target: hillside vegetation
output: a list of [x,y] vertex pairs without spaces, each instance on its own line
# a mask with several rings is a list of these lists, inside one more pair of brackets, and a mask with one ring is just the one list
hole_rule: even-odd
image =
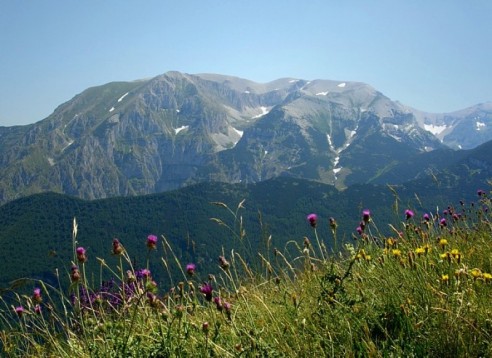
[[[2,296],[0,341],[4,356],[42,357],[46,356],[79,357],[266,356],[279,357],[310,356],[443,356],[492,356],[492,309],[490,305],[492,290],[492,222],[490,195],[479,189],[476,203],[461,202],[441,209],[424,212],[394,204],[394,214],[400,217],[400,223],[390,226],[389,234],[383,234],[384,217],[374,217],[369,208],[353,213],[358,226],[351,240],[343,242],[338,236],[337,219],[306,212],[302,218],[309,234],[285,243],[284,247],[273,247],[268,236],[264,237],[263,247],[252,253],[245,244],[245,228],[242,221],[243,201],[233,207],[220,202],[214,203],[221,213],[212,220],[226,231],[233,247],[216,252],[216,274],[212,274],[196,262],[180,261],[165,235],[158,237],[152,234],[141,240],[139,250],[146,259],[137,263],[132,260],[133,254],[118,239],[107,246],[112,258],[90,256],[78,234],[83,228],[73,221],[71,270],[56,277],[72,282],[68,288],[35,280],[31,280],[32,292],[20,295],[13,287],[9,298]],[[169,285],[159,285],[153,278],[157,273],[169,275]],[[251,266],[244,258],[253,254],[261,264]],[[161,265],[149,268],[149,261],[157,256]],[[98,270],[88,270],[91,262],[97,262]]]
[[[232,207],[244,200],[242,212],[243,225],[246,229],[242,253],[249,262],[257,262],[256,252],[264,250],[265,237],[271,236],[271,247],[284,247],[287,242],[301,238],[310,232],[304,224],[305,213],[313,210],[323,217],[337,217],[339,241],[350,240],[358,224],[357,217],[352,214],[369,206],[375,218],[385,218],[385,224],[381,226],[382,234],[392,233],[388,224],[397,225],[401,219],[401,215],[391,208],[397,203],[422,211],[430,211],[460,200],[468,202],[476,200],[472,192],[484,182],[477,175],[470,179],[458,179],[451,176],[436,183],[428,177],[412,185],[394,187],[366,185],[355,185],[342,192],[336,190],[333,186],[292,178],[279,178],[249,185],[235,184],[202,183],[178,190],[154,195],[87,201],[52,193],[30,196],[0,206],[0,288],[8,288],[12,281],[26,277],[40,279],[54,285],[57,281],[56,271],[64,272],[70,269],[69,263],[73,253],[70,238],[72,221],[75,216],[79,224],[78,236],[91,257],[104,257],[108,255],[112,239],[117,238],[125,245],[133,261],[140,265],[147,257],[141,250],[141,240],[151,233],[157,234],[164,233],[181,261],[192,261],[200,265],[203,270],[217,273],[216,260],[217,252],[222,250],[241,249],[230,238],[230,233],[212,222],[209,218],[219,217],[222,209],[213,203],[220,201]],[[156,272],[154,279],[161,284],[169,284],[168,276]],[[149,258],[150,268],[158,267],[162,264],[158,256],[154,255]],[[326,224],[319,228],[321,236],[328,236],[330,231]],[[92,271],[98,268],[97,262],[89,261],[87,265]],[[30,242],[20,250],[18,242]],[[107,258],[110,264],[115,263],[115,258]]]

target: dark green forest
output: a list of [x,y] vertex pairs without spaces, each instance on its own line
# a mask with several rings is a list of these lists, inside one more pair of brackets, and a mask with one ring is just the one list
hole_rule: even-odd
[[[78,225],[77,245],[87,249],[91,271],[105,273],[96,257],[104,258],[111,267],[114,262],[111,256],[112,240],[117,237],[125,247],[136,268],[147,266],[156,272],[156,278],[165,284],[167,279],[161,259],[162,252],[149,254],[145,246],[148,234],[164,235],[181,262],[194,262],[205,271],[212,273],[218,271],[217,256],[235,249],[253,264],[257,259],[256,252],[297,250],[295,243],[302,245],[303,237],[309,235],[311,229],[306,221],[306,215],[315,211],[319,217],[318,232],[328,248],[334,244],[329,224],[329,217],[335,218],[338,224],[338,243],[357,239],[356,229],[363,209],[370,209],[376,223],[379,218],[385,218],[385,227],[377,227],[383,234],[392,234],[388,223],[402,221],[404,209],[411,208],[420,216],[425,212],[435,213],[439,210],[463,201],[472,201],[478,187],[487,189],[487,180],[480,175],[461,177],[448,173],[438,177],[427,177],[400,186],[354,185],[344,191],[338,191],[332,186],[299,179],[279,178],[250,185],[238,184],[202,183],[174,191],[151,195],[86,201],[55,193],[37,194],[8,203],[0,207],[0,253],[1,287],[7,288],[15,280],[23,278],[42,279],[54,285],[58,283],[57,272],[62,283],[68,282],[68,273],[73,257],[72,230],[74,217]],[[161,239],[157,250],[166,250]]]

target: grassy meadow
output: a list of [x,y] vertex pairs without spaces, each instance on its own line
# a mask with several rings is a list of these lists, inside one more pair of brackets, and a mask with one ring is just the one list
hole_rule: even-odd
[[[390,225],[391,235],[381,235],[379,228],[388,228],[383,218],[373,218],[369,208],[353,215],[360,216],[360,225],[354,228],[351,240],[339,241],[336,220],[306,212],[306,223],[311,235],[287,243],[285,247],[272,247],[267,236],[264,251],[256,253],[257,262],[246,261],[245,229],[242,223],[242,202],[234,209],[222,203],[214,203],[224,210],[224,218],[212,218],[212,222],[223,227],[237,244],[235,250],[216,252],[220,274],[211,275],[194,262],[181,262],[165,235],[142,237],[142,247],[148,258],[160,256],[160,274],[169,275],[169,287],[161,287],[154,281],[149,266],[135,267],[130,254],[116,238],[109,249],[118,260],[115,267],[108,265],[104,257],[91,257],[77,237],[77,221],[73,226],[73,259],[66,272],[58,272],[59,281],[70,280],[69,287],[31,280],[32,292],[25,294],[12,290],[3,294],[0,303],[0,343],[3,357],[310,357],[317,356],[340,357],[469,357],[492,356],[492,222],[490,194],[479,189],[475,203],[461,202],[427,213],[395,205],[395,213],[401,217],[400,225]],[[98,262],[99,270],[93,273],[85,269],[90,259]]]

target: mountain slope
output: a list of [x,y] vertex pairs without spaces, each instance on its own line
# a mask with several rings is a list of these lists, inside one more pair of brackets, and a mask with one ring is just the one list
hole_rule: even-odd
[[314,180],[335,185],[341,189],[354,182],[365,182],[360,178],[367,177],[367,172],[377,171],[380,166],[392,161],[405,161],[407,156],[423,151],[427,151],[443,147],[434,136],[419,127],[413,115],[367,85],[358,83],[340,83],[336,84],[332,81],[321,81],[307,82],[297,81],[303,85],[298,91],[294,92],[244,132],[243,136],[235,147],[217,154],[217,161],[205,168],[204,179],[212,178],[232,182],[238,181],[255,182],[283,175]]
[[422,114],[391,100],[364,83],[319,80],[309,81],[287,78],[261,84],[235,77],[209,74],[192,75],[175,72],[169,72],[151,79],[129,82],[116,82],[88,89],[57,108],[48,118],[31,125],[0,129],[0,203],[31,194],[52,191],[87,199],[146,194],[165,191],[204,181],[216,181],[252,183],[281,176],[310,179],[344,188],[353,183],[366,183],[422,152],[426,152],[445,147],[438,138],[424,128],[426,121]]
[[435,134],[443,143],[452,148],[457,149],[472,149],[483,143],[492,139],[492,102],[487,102],[458,111],[450,113],[440,114],[423,113],[415,110],[411,110],[417,118],[421,127]]

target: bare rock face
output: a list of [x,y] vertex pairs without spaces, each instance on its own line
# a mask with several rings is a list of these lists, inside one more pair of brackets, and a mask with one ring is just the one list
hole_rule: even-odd
[[[309,81],[285,78],[262,84],[234,77],[208,74],[194,75],[170,72],[151,79],[131,82],[116,82],[88,89],[57,108],[48,118],[28,126],[0,127],[0,203],[38,192],[53,191],[90,199],[113,196],[146,194],[174,189],[201,181],[256,182],[280,176],[300,177],[333,184],[341,188],[351,183],[368,181],[389,166],[406,160],[412,155],[444,147],[442,141],[458,142],[452,131],[438,138],[432,130],[448,120],[450,116],[425,114],[392,101],[366,84],[323,80]],[[469,122],[479,129],[480,135],[466,145],[492,140],[490,117],[486,116],[487,108],[482,108],[480,120],[469,110],[453,117],[456,134]]]

